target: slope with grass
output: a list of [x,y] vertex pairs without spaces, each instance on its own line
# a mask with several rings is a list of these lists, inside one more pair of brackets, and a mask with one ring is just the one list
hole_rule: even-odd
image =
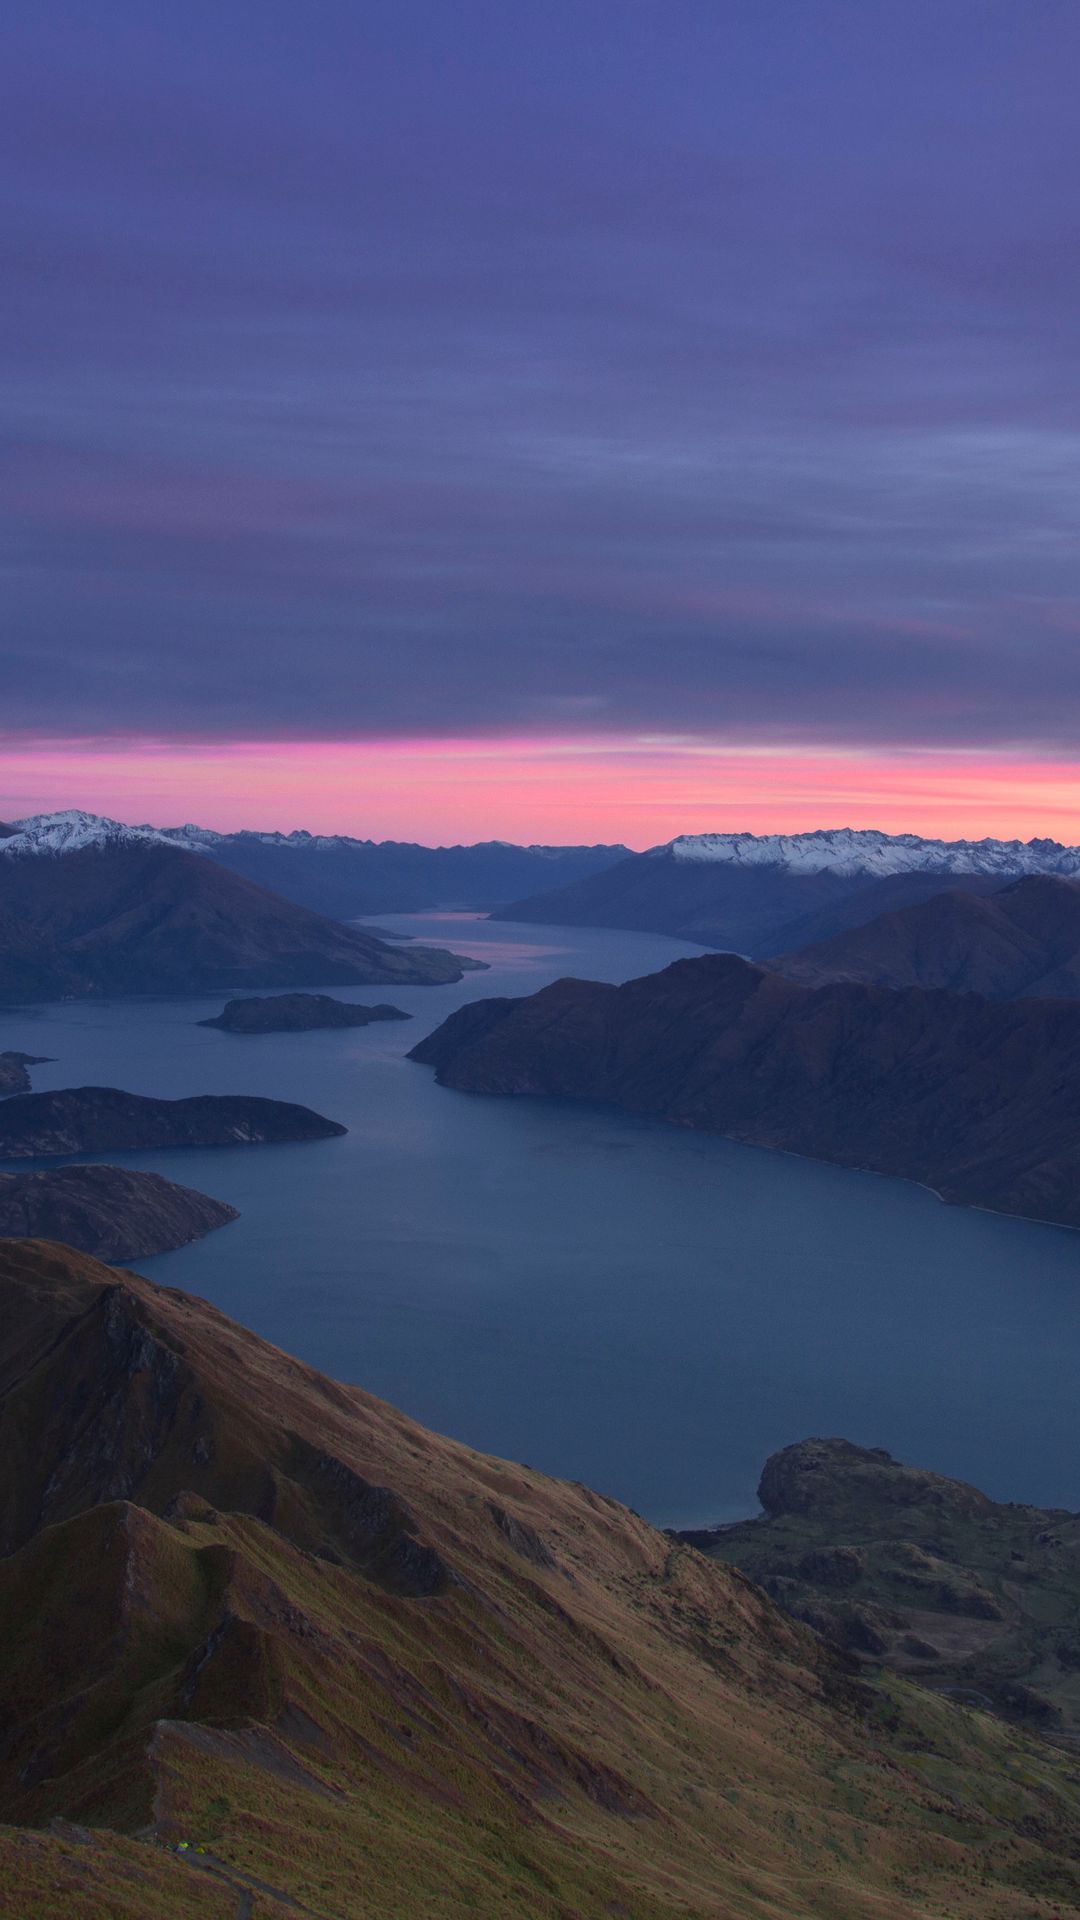
[[[1080,1788],[1072,1759],[1049,1746],[886,1676],[869,1680],[741,1576],[655,1531],[614,1501],[432,1435],[360,1390],[326,1380],[197,1301],[47,1244],[10,1242],[0,1248],[0,1595],[8,1656],[0,1673],[0,1817],[33,1831],[0,1833],[1,1868],[34,1913],[86,1920],[138,1911],[134,1888],[160,1920],[200,1912],[303,1910],[334,1919],[715,1920],[1045,1920],[1080,1903]],[[165,1847],[204,1846],[202,1869]],[[57,1816],[91,1832],[42,1835]]]

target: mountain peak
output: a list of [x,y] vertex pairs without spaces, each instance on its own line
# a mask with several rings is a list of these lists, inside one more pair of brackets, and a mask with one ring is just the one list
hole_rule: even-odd
[[11,829],[0,840],[0,852],[10,858],[42,854],[64,854],[90,847],[109,847],[147,843],[169,844],[166,836],[149,826],[129,826],[107,816],[98,815],[82,809],[68,809],[51,813],[28,816],[11,823]]
[[841,876],[885,877],[906,872],[933,871],[1002,875],[1003,879],[1035,873],[1080,874],[1080,849],[1046,839],[1028,841],[992,839],[950,841],[908,833],[891,835],[878,830],[841,827],[790,834],[725,833],[682,835],[652,851],[652,856],[689,864],[716,863],[739,867],[775,867],[794,873],[831,872]]

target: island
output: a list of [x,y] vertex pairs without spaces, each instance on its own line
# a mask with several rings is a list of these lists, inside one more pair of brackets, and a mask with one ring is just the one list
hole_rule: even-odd
[[48,1063],[49,1058],[11,1050],[0,1052],[0,1097],[30,1091],[31,1081],[27,1068],[32,1065]]
[[344,1135],[348,1128],[297,1104],[262,1097],[235,1095],[203,1095],[174,1100],[155,1099],[112,1088],[90,1086],[14,1096],[0,1111],[0,1159],[63,1156],[82,1153],[187,1147],[212,1147],[307,1141]]
[[347,1003],[327,995],[297,992],[288,994],[234,999],[228,1002],[220,1015],[200,1021],[198,1025],[244,1035],[362,1027],[377,1021],[411,1019],[411,1015],[389,1004],[366,1005]]
[[234,1207],[153,1173],[105,1165],[90,1165],[0,1174],[0,1238],[23,1237],[61,1241],[79,1251],[110,1262],[138,1260],[183,1246],[240,1217]]

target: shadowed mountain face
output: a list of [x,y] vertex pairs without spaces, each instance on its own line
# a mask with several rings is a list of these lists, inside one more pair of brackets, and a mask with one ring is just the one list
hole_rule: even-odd
[[346,1003],[325,995],[296,993],[288,995],[238,999],[229,1001],[220,1015],[201,1021],[200,1025],[240,1034],[254,1034],[362,1027],[377,1021],[407,1019],[411,1016],[392,1006],[383,1004],[368,1006]]
[[413,1050],[409,1058],[432,1065],[445,1085],[472,1092],[542,1094],[604,1102],[756,1144],[911,1178],[934,1187],[945,1199],[1080,1225],[1080,1003],[1030,999],[1003,1006],[968,995],[910,989],[902,992],[847,983],[809,988],[728,955],[679,961],[662,972],[618,987],[566,979],[524,1000],[483,1000],[461,1009]]
[[902,872],[879,878],[862,873],[793,871],[779,864],[742,867],[721,862],[679,860],[664,850],[632,857],[572,885],[521,899],[495,910],[494,919],[569,925],[616,927],[659,933],[755,957],[764,957],[866,922],[887,909],[925,900],[947,888],[991,892],[1005,883],[1005,877],[937,871]]
[[1080,1725],[1080,1515],[993,1502],[972,1487],[895,1461],[884,1450],[860,1448],[840,1439],[814,1439],[787,1448],[767,1460],[759,1490],[765,1518],[679,1536],[758,1581],[795,1617],[807,1621],[869,1666],[887,1665],[937,1688],[949,1688],[1015,1718],[1075,1735]]
[[122,1261],[144,1258],[185,1245],[239,1217],[234,1207],[154,1174],[107,1165],[65,1167],[24,1173],[0,1173],[0,1237],[27,1237],[57,1239],[103,1260]]
[[882,916],[857,929],[780,956],[772,963],[789,977],[812,984],[832,979],[861,981],[889,987],[918,986],[975,992],[1003,1001],[1024,996],[1080,996],[1080,883],[1051,876],[1031,876],[1020,880],[984,899],[967,892],[943,892],[930,900]]
[[[10,1821],[85,1821],[89,1832],[0,1833],[3,1886],[20,1914],[158,1917],[304,1911],[351,1920],[398,1913],[453,1920],[467,1913],[513,1920],[717,1920],[796,1920],[1028,1919],[1080,1901],[1080,1795],[1070,1758],[890,1678],[869,1680],[739,1575],[654,1530],[611,1500],[433,1436],[356,1388],[337,1385],[268,1346],[205,1304],[41,1242],[0,1244],[0,1591],[6,1655],[0,1674],[0,1813]],[[191,1867],[159,1849],[180,1839],[211,1849],[194,1911]]]
[[232,986],[435,984],[459,979],[474,964],[437,949],[395,947],[278,898],[202,857],[158,843],[138,842],[0,857],[0,1000],[40,1000],[96,994],[178,994]]
[[232,1146],[323,1139],[344,1134],[348,1129],[300,1105],[260,1097],[204,1095],[175,1100],[158,1100],[110,1088],[86,1087],[17,1095],[0,1107],[0,1159],[73,1155],[86,1152],[122,1151],[189,1146]]

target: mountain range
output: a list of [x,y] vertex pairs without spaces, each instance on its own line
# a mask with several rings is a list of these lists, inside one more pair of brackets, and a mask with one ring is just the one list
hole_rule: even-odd
[[[329,971],[313,975],[305,958],[298,974],[278,950],[292,941],[309,947],[314,929],[288,931],[282,916],[286,901],[337,921],[373,914],[453,907],[487,910],[501,920],[644,929],[768,960],[823,941],[891,912],[922,904],[945,891],[989,895],[1025,876],[1080,878],[1080,850],[1050,840],[954,842],[850,828],[791,835],[711,834],[682,836],[640,855],[619,846],[521,848],[498,842],[439,848],[306,833],[218,832],[192,825],[176,828],[131,826],[76,810],[27,818],[0,828],[0,992],[11,998],[48,962],[27,940],[22,903],[4,884],[5,859],[23,868],[26,854],[123,856],[128,863],[167,850],[201,860],[205,872],[229,873],[262,889],[278,899],[278,928],[255,936],[274,972],[213,979],[210,985],[300,985],[341,983],[352,977],[338,934],[329,949],[325,925],[320,935]],[[369,952],[365,984],[389,984],[400,975],[387,960]],[[253,916],[252,898],[236,895],[233,910],[238,921]],[[378,939],[374,931],[350,928],[351,938]],[[188,889],[201,891],[189,874]]]
[[495,912],[496,919],[618,927],[662,933],[766,959],[861,924],[885,912],[921,902],[947,889],[989,893],[1026,874],[1080,875],[1080,850],[1050,840],[953,842],[865,830],[837,829],[790,835],[712,834],[681,837],[568,885],[510,902]]
[[298,1912],[324,1920],[458,1920],[468,1912],[531,1920],[1048,1920],[1080,1905],[1080,1798],[1074,1756],[892,1676],[866,1675],[747,1580],[600,1495],[432,1434],[370,1395],[312,1372],[200,1301],[47,1243],[0,1242],[0,1725],[0,1900],[18,1920],[284,1920]]
[[1007,1003],[918,987],[896,990],[844,980],[812,987],[728,954],[679,961],[661,972],[617,986],[566,978],[524,999],[484,999],[461,1008],[412,1050],[410,1059],[432,1065],[447,1087],[488,1094],[536,1094],[607,1103],[746,1142],[917,1180],[949,1200],[1080,1226],[1080,1001],[1029,997]]
[[460,980],[464,971],[480,964],[431,947],[392,945],[359,928],[348,927],[273,894],[208,859],[116,823],[52,815],[48,832],[15,827],[0,840],[0,1001],[32,1001],[101,994],[186,994],[219,988],[431,984]]
[[129,826],[79,810],[27,817],[0,830],[29,849],[74,852],[91,846],[158,843],[203,856],[278,895],[334,919],[351,919],[376,913],[413,912],[428,908],[486,909],[524,892],[575,882],[629,855],[625,846],[518,846],[497,840],[470,846],[429,847],[405,842],[361,840],[344,835],[242,831],[223,833],[192,824],[178,827]]
[[528,891],[562,885],[586,878],[628,855],[624,846],[519,846],[497,840],[468,846],[429,847],[407,842],[359,840],[348,836],[243,832],[220,834],[197,827],[164,829],[165,837],[295,901],[335,918],[438,909],[486,910]]

